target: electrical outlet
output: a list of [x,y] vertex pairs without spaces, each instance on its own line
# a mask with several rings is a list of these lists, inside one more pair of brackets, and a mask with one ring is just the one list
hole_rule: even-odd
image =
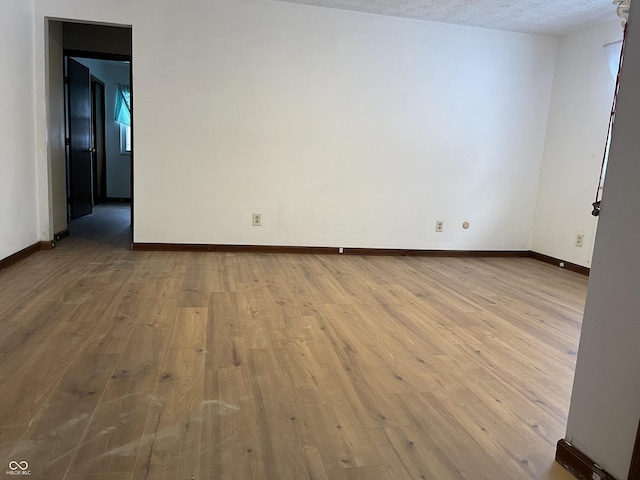
[[436,226],[435,231],[439,233],[443,232],[444,230],[444,221],[442,220],[437,220],[436,222]]
[[583,247],[584,238],[584,234],[578,233],[576,236],[576,237],[575,245],[578,247]]
[[253,226],[262,226],[262,218],[261,214],[257,213],[255,213],[252,215],[253,221]]

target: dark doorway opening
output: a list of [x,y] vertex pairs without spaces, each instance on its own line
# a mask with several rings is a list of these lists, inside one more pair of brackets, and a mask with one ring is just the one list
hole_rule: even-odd
[[[61,211],[61,201],[54,201],[54,231],[63,233],[54,237],[57,241],[67,235],[93,236],[87,231],[92,229],[106,237],[113,233],[122,238],[123,222],[126,223],[127,241],[129,248],[132,241],[133,205],[133,173],[132,122],[131,28],[49,20],[50,40],[63,44],[57,61],[63,63],[64,77],[64,100],[65,158],[66,198],[65,213]],[[114,108],[118,88],[126,87],[129,97],[130,120],[124,129],[114,120]],[[127,150],[121,149],[122,130],[127,132]],[[67,229],[63,231],[61,215],[65,215]],[[55,70],[50,70],[50,77],[55,74]],[[55,58],[50,57],[50,66]],[[112,233],[107,228],[116,229]]]

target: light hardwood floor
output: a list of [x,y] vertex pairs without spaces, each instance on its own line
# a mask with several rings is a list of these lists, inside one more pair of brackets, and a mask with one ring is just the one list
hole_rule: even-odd
[[[106,207],[72,226],[72,235],[52,251],[38,253],[0,273],[0,462],[27,461],[33,478],[51,480],[193,480],[252,479],[284,480],[495,479],[572,479],[554,460],[555,442],[564,435],[587,282],[585,277],[529,259],[477,259],[206,253],[131,252],[127,249],[128,229],[120,207]],[[108,214],[111,237],[95,233],[101,214]]]

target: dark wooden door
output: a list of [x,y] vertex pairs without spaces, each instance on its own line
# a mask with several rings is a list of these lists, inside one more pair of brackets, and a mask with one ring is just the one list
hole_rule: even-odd
[[107,196],[106,193],[106,159],[105,136],[105,88],[103,83],[94,77],[92,77],[91,82],[92,104],[92,122],[93,144],[93,199],[94,205],[105,201]]
[[92,174],[91,93],[90,72],[88,68],[68,57],[67,62],[68,90],[69,164],[69,190],[70,218],[75,219],[92,213],[93,200],[92,195]]

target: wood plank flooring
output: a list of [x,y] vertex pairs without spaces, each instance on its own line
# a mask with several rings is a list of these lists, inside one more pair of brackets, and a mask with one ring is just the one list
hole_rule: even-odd
[[587,282],[585,277],[530,259],[473,259],[210,253],[130,252],[126,216],[118,206],[99,208],[93,217],[74,223],[71,236],[52,251],[38,253],[0,273],[0,463],[27,461],[34,480],[214,480],[237,479],[301,480],[518,479],[571,479],[570,475],[553,462],[556,441],[564,436]]

